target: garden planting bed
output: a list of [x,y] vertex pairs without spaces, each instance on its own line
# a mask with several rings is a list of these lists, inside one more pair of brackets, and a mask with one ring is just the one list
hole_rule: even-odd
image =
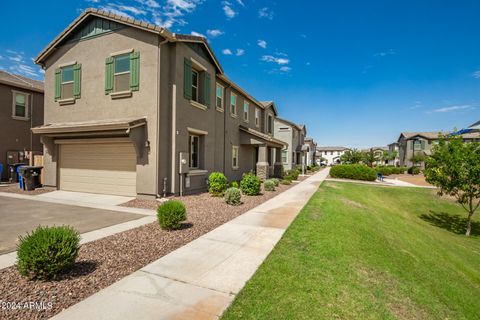
[[54,191],[57,189],[50,187],[46,187],[38,188],[34,190],[30,191],[26,191],[19,188],[19,184],[17,183],[12,183],[10,184],[4,184],[0,185],[0,192],[15,193],[19,194],[32,195],[38,195]]
[[[249,210],[297,184],[293,183],[289,185],[279,185],[275,192],[265,192],[258,196],[242,196],[242,206],[229,206],[220,198],[212,197],[207,193],[174,198],[183,202],[187,209],[188,218],[180,230],[172,231],[162,230],[156,222],[82,245],[74,268],[64,274],[56,281],[28,281],[20,276],[15,266],[0,270],[0,301],[3,305],[0,309],[0,319],[47,319],[139,269]],[[124,206],[156,209],[158,205],[157,201],[132,200]],[[24,305],[36,301],[38,309]],[[20,307],[12,310],[12,302]],[[308,177],[299,177],[300,182]]]

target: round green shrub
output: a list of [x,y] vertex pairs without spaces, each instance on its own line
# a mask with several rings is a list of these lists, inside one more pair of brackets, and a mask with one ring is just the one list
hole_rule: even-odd
[[285,185],[289,185],[293,182],[292,181],[287,179],[283,179],[281,182],[281,184]]
[[227,180],[224,174],[220,172],[212,172],[209,176],[208,181],[209,179],[209,192],[214,196],[222,196],[224,192],[227,188]]
[[406,170],[406,168],[404,167],[386,166],[379,166],[375,168],[377,173],[379,173],[383,175],[384,176],[388,176],[392,174],[403,174]]
[[80,237],[77,231],[69,226],[61,226],[45,227],[39,226],[31,233],[29,233],[25,236],[20,236],[17,254],[17,267],[21,275],[30,279],[47,280],[55,279],[63,271],[71,268],[74,264],[78,254]]
[[293,181],[293,180],[297,180],[299,175],[300,175],[300,171],[297,169],[293,169],[291,170],[286,172],[285,176],[284,174],[284,179],[287,179]]
[[330,176],[334,178],[340,178],[358,180],[375,181],[377,176],[376,170],[365,165],[357,164],[347,164],[345,165],[337,165],[331,168],[330,172]]
[[273,179],[269,179],[264,182],[264,187],[265,191],[275,191],[275,186],[276,186],[274,181],[271,180]]
[[273,179],[269,179],[274,182],[276,188],[278,185],[279,185],[280,181],[278,178],[271,178]]
[[162,229],[172,230],[180,228],[181,222],[187,219],[186,209],[183,203],[177,200],[169,200],[160,205],[157,210],[157,217],[160,225]]
[[233,181],[230,183],[230,187],[233,188],[238,188],[239,186],[238,187],[238,182],[237,181]]
[[411,167],[409,167],[408,170],[408,174],[416,175],[420,174],[420,170],[421,171],[419,167],[413,166]]
[[232,188],[228,188],[225,192],[224,197],[225,202],[230,205],[240,205],[241,203],[241,193],[239,189],[238,188],[230,187]]
[[246,173],[248,174],[244,174],[242,179],[240,183],[240,187],[243,194],[251,196],[258,195],[260,194],[261,186],[261,181],[255,174],[251,173]]

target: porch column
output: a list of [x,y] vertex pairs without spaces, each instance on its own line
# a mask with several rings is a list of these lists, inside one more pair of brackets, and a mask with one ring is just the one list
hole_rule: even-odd
[[274,177],[281,179],[283,176],[283,165],[281,156],[282,150],[281,148],[275,148],[275,152],[274,171]]
[[265,180],[269,178],[269,174],[268,173],[269,169],[268,156],[268,147],[265,145],[258,147],[258,161],[256,164],[256,169],[257,175],[260,179]]

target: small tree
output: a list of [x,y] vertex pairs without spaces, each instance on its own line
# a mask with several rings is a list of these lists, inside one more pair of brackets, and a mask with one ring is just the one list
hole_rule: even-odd
[[425,162],[426,158],[425,154],[423,153],[416,153],[418,154],[414,154],[410,159],[410,160],[413,164],[413,166],[417,166],[417,164],[421,164],[421,163]]
[[398,154],[398,151],[390,151],[384,150],[386,151],[383,151],[382,159],[386,161],[393,161],[397,158]]
[[378,150],[372,148],[367,151],[363,152],[363,162],[370,167],[373,167],[374,163],[375,163],[380,160],[380,158]]
[[426,169],[425,171],[426,181],[440,188],[439,195],[446,194],[455,197],[468,213],[467,220],[466,236],[469,236],[471,232],[471,219],[480,204],[480,143],[465,143],[458,137],[449,139],[441,137],[438,145],[434,147],[432,156],[426,159]]
[[357,164],[361,162],[363,158],[362,154],[359,150],[355,149],[351,149],[351,150],[344,151],[346,152],[340,156],[340,161],[344,164]]

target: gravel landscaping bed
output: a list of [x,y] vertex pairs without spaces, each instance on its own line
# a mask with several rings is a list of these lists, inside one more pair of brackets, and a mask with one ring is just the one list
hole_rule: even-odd
[[[0,309],[0,319],[46,319],[73,305],[150,263],[249,210],[295,185],[293,182],[291,186],[281,185],[273,192],[265,192],[259,196],[242,196],[243,205],[237,206],[229,206],[220,198],[212,197],[206,193],[175,198],[184,202],[187,208],[188,218],[182,229],[175,231],[162,231],[156,222],[82,245],[74,268],[60,277],[57,281],[39,282],[26,280],[20,277],[15,266],[0,270],[0,301],[3,305]],[[158,202],[150,201],[133,200],[125,204],[126,206],[156,209]],[[24,303],[36,302],[38,307],[43,303],[47,308],[24,308]],[[23,306],[14,310],[5,310],[6,303],[13,303]],[[308,177],[298,177],[302,181]]]
[[30,191],[25,191],[19,188],[19,184],[17,183],[13,183],[9,184],[1,184],[0,187],[0,192],[15,193],[29,195],[38,195],[54,191],[57,189],[50,187],[46,187],[38,188],[34,190]]

